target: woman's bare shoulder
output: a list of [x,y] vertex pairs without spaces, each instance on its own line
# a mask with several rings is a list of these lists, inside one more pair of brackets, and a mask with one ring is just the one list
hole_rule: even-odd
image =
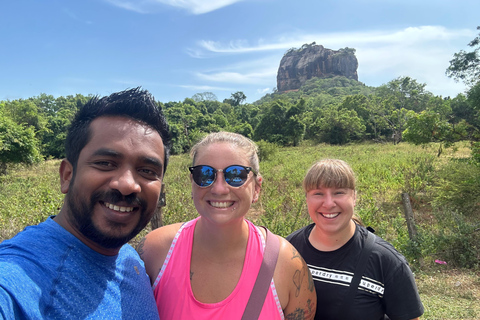
[[138,253],[144,262],[147,273],[150,277],[152,284],[164,262],[173,240],[176,234],[182,225],[182,223],[175,223],[177,224],[166,225],[151,231],[142,239],[136,249]]

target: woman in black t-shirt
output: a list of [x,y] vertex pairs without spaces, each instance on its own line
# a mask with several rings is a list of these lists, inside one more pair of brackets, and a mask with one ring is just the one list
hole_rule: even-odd
[[414,278],[406,260],[391,244],[376,236],[366,263],[366,267],[354,296],[353,302],[348,304],[344,301],[350,290],[349,286],[351,282],[369,231],[361,225],[359,218],[355,216],[354,208],[356,203],[355,176],[350,166],[345,161],[334,159],[325,159],[314,164],[307,173],[303,182],[308,211],[313,223],[292,233],[287,238],[296,248],[308,264],[314,280],[317,296],[317,309],[315,319],[327,320],[332,319],[380,320],[388,317],[393,320],[403,320],[418,319],[423,313],[423,307],[419,297]]

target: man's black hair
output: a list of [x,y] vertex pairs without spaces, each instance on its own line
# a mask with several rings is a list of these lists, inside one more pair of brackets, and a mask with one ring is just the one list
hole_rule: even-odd
[[162,139],[164,146],[164,173],[167,166],[170,149],[171,139],[167,122],[162,110],[149,92],[138,87],[113,94],[100,98],[96,96],[92,98],[82,107],[77,112],[69,128],[65,143],[66,158],[72,165],[75,173],[80,152],[91,139],[91,134],[90,125],[93,120],[102,116],[123,116],[144,123],[157,131]]

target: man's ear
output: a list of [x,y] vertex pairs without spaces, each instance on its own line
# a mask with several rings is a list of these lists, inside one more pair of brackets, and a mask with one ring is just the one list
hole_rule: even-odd
[[63,159],[60,165],[59,172],[60,176],[61,192],[65,194],[68,192],[73,175],[73,167],[71,163],[66,159]]

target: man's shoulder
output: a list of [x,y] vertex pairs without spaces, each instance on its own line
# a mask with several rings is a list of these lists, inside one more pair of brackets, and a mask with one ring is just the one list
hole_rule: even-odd
[[6,272],[7,276],[0,275],[1,279],[20,279],[24,277],[36,278],[39,274],[44,275],[44,278],[49,278],[45,275],[52,273],[48,271],[54,269],[56,264],[60,261],[63,254],[68,248],[68,242],[66,242],[61,231],[57,229],[56,223],[50,219],[37,225],[27,227],[12,238],[4,241],[0,244],[0,273]]
[[10,239],[7,239],[0,243],[0,257],[6,254],[12,254],[17,251],[24,252],[33,252],[47,246],[47,247],[58,242],[57,239],[62,236],[58,226],[50,217],[47,220],[36,225],[28,226]]

